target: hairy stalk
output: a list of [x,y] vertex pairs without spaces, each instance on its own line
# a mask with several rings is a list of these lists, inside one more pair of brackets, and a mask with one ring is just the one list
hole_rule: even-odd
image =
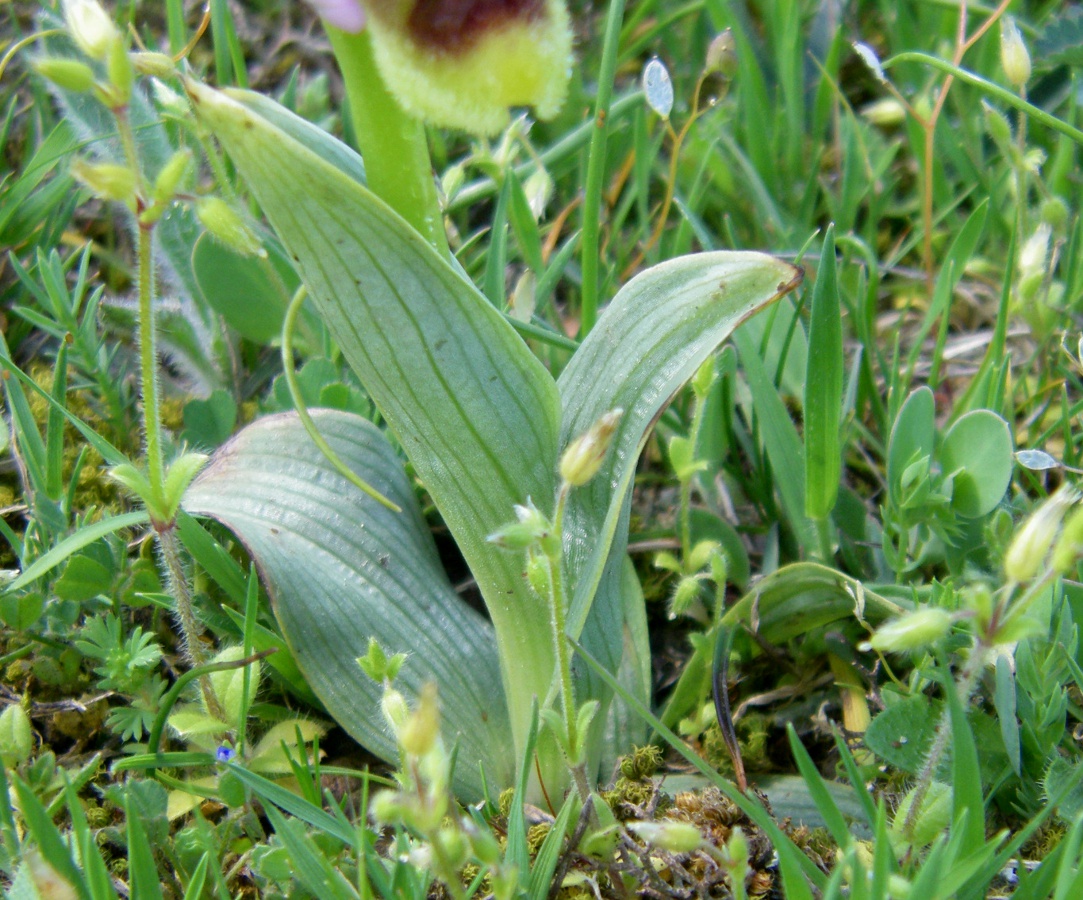
[[153,300],[155,290],[152,253],[152,225],[140,225],[138,232],[139,335],[142,407],[146,460],[149,481],[154,501],[159,504],[163,504],[165,475],[161,437],[160,412],[157,370],[156,327],[153,308]]
[[[174,617],[180,630],[182,651],[190,667],[204,666],[208,661],[200,639],[202,630],[195,616],[192,595],[175,526],[171,524],[162,528],[156,527],[159,549],[166,570],[168,590],[174,601]],[[208,714],[222,721],[227,721],[225,712],[213,688],[209,676],[205,674],[199,678],[199,686]]]
[[[951,716],[950,705],[946,703],[937,728],[934,741],[918,779],[917,786],[911,805],[904,823],[904,833],[912,837],[917,817],[947,746],[951,733]],[[989,645],[982,639],[975,643],[971,654],[955,686],[961,705],[965,709],[974,690],[988,654]]]
[[[165,474],[157,367],[156,324],[154,314],[155,281],[152,251],[153,241],[153,224],[138,225],[138,280],[139,338],[142,412],[148,482],[153,504],[159,510],[166,507]],[[194,667],[206,661],[199,642],[201,630],[195,617],[192,596],[175,531],[175,520],[166,522],[157,521],[151,516],[166,571],[169,592],[174,601],[174,616],[180,630],[181,646],[187,662]],[[225,717],[208,678],[200,679],[202,693],[209,713],[225,721]],[[138,169],[133,138],[126,117],[118,113],[116,117],[122,140],[133,155],[130,161]]]
[[[579,743],[577,732],[577,709],[570,665],[570,655],[566,634],[566,594],[564,586],[563,559],[563,518],[571,486],[564,481],[558,493],[553,523],[553,533],[544,544],[548,564],[550,585],[549,598],[552,635],[557,662],[562,707],[568,739],[568,746],[577,752]],[[569,765],[581,800],[585,803],[589,797],[590,791],[583,762],[569,759]]]

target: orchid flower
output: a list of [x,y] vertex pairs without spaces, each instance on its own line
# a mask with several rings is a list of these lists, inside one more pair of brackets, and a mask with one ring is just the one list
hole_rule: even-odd
[[431,124],[483,134],[495,134],[509,123],[509,106],[532,106],[540,119],[555,116],[564,102],[571,63],[571,28],[563,0],[363,0],[310,0],[328,25],[351,34],[367,28],[371,36],[375,58],[385,84],[408,113]]

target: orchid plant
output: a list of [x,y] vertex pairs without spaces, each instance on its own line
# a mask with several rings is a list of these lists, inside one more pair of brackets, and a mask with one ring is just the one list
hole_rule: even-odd
[[[226,150],[285,247],[319,312],[450,529],[486,601],[487,619],[468,606],[449,585],[400,458],[382,431],[358,416],[319,410],[314,422],[332,449],[388,502],[360,493],[309,440],[294,415],[265,418],[246,428],[217,454],[185,494],[185,510],[222,521],[242,540],[261,570],[282,629],[303,673],[332,716],[369,749],[394,761],[398,747],[378,713],[383,686],[369,679],[355,661],[374,644],[383,654],[408,654],[394,685],[409,698],[430,681],[437,684],[449,744],[458,747],[453,787],[466,798],[512,782],[517,766],[535,767],[534,797],[559,796],[573,772],[583,794],[602,766],[643,737],[642,724],[569,654],[568,636],[617,674],[633,698],[649,699],[649,651],[642,594],[625,552],[632,475],[650,428],[669,400],[739,323],[801,282],[799,268],[752,252],[714,252],[671,260],[637,276],[618,293],[555,379],[499,309],[477,289],[448,253],[419,117],[487,133],[507,122],[507,104],[532,103],[543,114],[557,111],[570,62],[567,14],[554,0],[491,10],[477,4],[446,30],[421,27],[421,9],[400,3],[322,5],[358,127],[367,185],[358,178],[362,163],[346,148],[259,94],[185,84],[196,114]],[[547,725],[532,760],[522,759],[537,704]],[[595,443],[588,479],[576,461],[584,434]]]
[[[108,32],[107,50],[83,51],[102,64],[105,86],[124,83],[124,97],[106,105],[122,126],[147,119],[135,71],[184,82],[200,139],[215,136],[278,236],[258,236],[232,203],[177,188],[189,163],[145,159],[159,133],[152,127],[123,157],[137,184],[123,196],[140,223],[142,273],[150,278],[155,243],[180,271],[200,260],[175,233],[192,210],[219,241],[287,272],[281,283],[303,284],[285,317],[287,331],[307,295],[388,428],[386,432],[359,415],[323,410],[267,417],[250,425],[217,452],[193,482],[199,456],[168,486],[168,509],[156,516],[155,472],[166,469],[162,450],[148,438],[158,434],[152,327],[143,329],[149,470],[124,462],[113,471],[141,499],[172,541],[179,510],[220,520],[244,543],[260,571],[283,634],[307,682],[330,714],[371,751],[395,761],[400,748],[379,711],[391,679],[371,676],[376,658],[397,659],[394,690],[409,702],[433,681],[443,710],[446,745],[456,748],[452,787],[467,798],[531,772],[532,799],[555,798],[573,781],[584,800],[602,767],[645,736],[642,723],[573,652],[569,637],[617,676],[628,698],[649,700],[650,656],[641,588],[625,553],[632,476],[651,427],[672,397],[738,324],[800,283],[800,269],[752,252],[712,252],[670,260],[634,277],[574,342],[541,322],[514,322],[472,283],[449,249],[426,143],[425,122],[491,135],[509,123],[509,106],[531,105],[540,117],[557,113],[572,65],[568,13],[557,0],[494,5],[391,2],[320,4],[342,73],[362,156],[268,98],[241,90],[214,90],[186,76],[169,56],[130,50],[94,0],[69,0],[70,33]],[[400,447],[455,539],[485,601],[487,618],[465,603],[448,582],[401,457]],[[79,97],[111,97],[95,68],[79,62],[80,85],[71,86],[70,63],[53,55],[46,60],[75,111],[93,109]],[[556,379],[522,337],[522,333],[574,351]],[[153,326],[154,279],[141,292],[141,319]],[[212,167],[226,197],[235,194],[222,161],[211,152]],[[168,178],[172,188],[155,204],[140,186]],[[182,612],[186,575],[178,562],[175,592]],[[120,171],[107,159],[91,172]]]

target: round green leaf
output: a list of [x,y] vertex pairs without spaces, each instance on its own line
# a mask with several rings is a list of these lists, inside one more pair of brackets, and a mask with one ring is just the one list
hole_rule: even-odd
[[946,436],[940,452],[940,461],[944,474],[953,477],[952,505],[958,514],[968,517],[979,517],[989,514],[1002,499],[1010,482],[1014,462],[1012,436],[1006,420],[989,410],[975,410],[958,419]]

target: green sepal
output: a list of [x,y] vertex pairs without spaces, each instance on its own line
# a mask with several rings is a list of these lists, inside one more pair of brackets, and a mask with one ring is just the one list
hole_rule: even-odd
[[176,515],[185,491],[205,464],[209,458],[206,454],[194,452],[187,452],[176,458],[170,465],[167,471],[163,488],[163,504],[166,514],[165,521],[172,521]]

